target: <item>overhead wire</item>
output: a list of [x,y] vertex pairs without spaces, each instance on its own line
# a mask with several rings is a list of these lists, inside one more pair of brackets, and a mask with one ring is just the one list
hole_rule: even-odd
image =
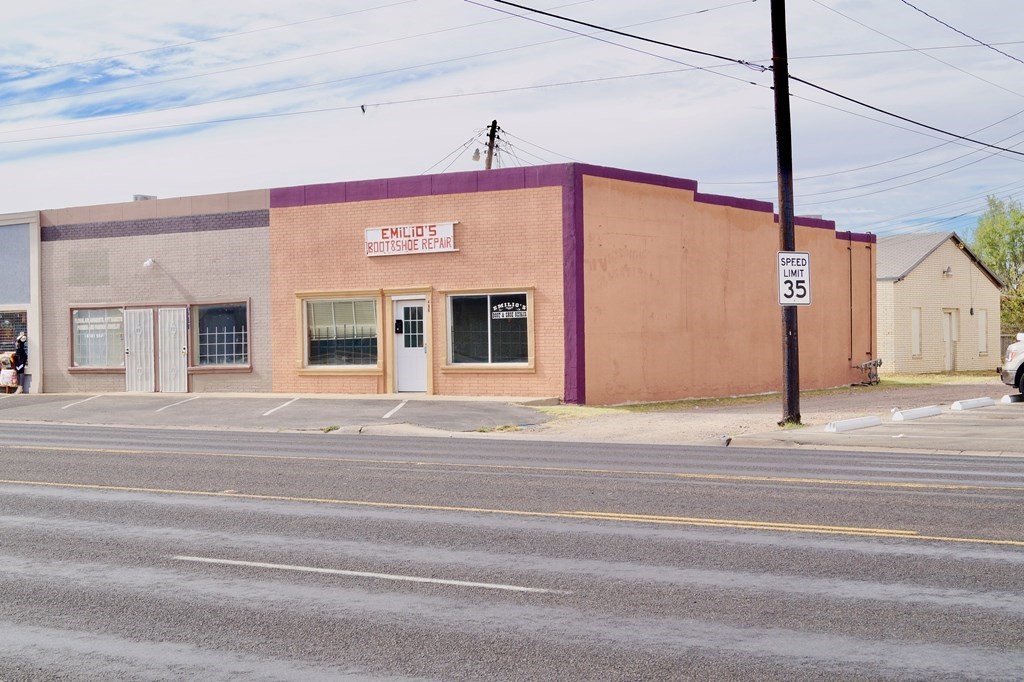
[[1024,65],[1024,61],[1014,56],[996,48],[992,45],[974,37],[957,28],[925,11],[907,0],[900,0],[904,4],[938,23],[963,36],[987,48]]

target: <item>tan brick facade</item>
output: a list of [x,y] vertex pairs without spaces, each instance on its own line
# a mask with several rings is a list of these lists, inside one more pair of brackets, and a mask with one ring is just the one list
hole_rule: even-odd
[[[392,326],[392,296],[423,291],[429,300],[427,353],[431,393],[442,395],[562,396],[564,359],[561,187],[541,188],[413,197],[271,209],[272,343],[274,391],[293,392],[386,393],[394,391],[394,367],[389,346]],[[494,292],[504,290],[532,292],[531,324],[535,354],[531,368],[464,368],[448,364],[447,292]],[[371,295],[378,301],[379,325],[384,335],[379,348],[379,368],[311,370],[303,367],[304,333],[300,294],[349,294]],[[454,221],[456,252],[372,257],[364,255],[364,232],[367,228]]]
[[[203,371],[191,373],[189,391],[270,391],[270,328],[268,227],[264,227],[232,228],[230,216],[267,209],[267,192],[246,192],[178,200],[159,200],[43,212],[42,276],[44,377],[47,392],[113,392],[125,390],[125,371],[84,371],[71,368],[71,309],[87,307],[176,307],[193,304],[249,302],[249,352],[252,371]],[[194,231],[197,216],[212,216],[202,231]],[[149,226],[166,232],[154,234],[143,233]],[[118,234],[124,235],[86,238],[90,234]],[[156,261],[152,267],[142,267],[147,258]],[[235,208],[223,214],[206,211]]]

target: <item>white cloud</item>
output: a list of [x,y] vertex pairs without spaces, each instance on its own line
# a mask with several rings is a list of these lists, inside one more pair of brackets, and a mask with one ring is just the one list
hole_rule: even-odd
[[[713,184],[773,180],[775,168],[771,75],[698,55],[605,34],[600,37],[650,53],[631,51],[456,0],[367,0],[342,6],[325,0],[295,0],[285,6],[269,0],[232,4],[180,0],[170,4],[45,0],[4,10],[12,38],[0,46],[0,212],[125,200],[135,193],[174,195],[423,173],[494,119],[519,140],[520,160],[561,162],[565,158],[697,179],[707,191],[762,198],[775,197],[772,184]],[[902,4],[883,0],[810,0],[787,3],[792,74],[892,112],[966,135],[1024,109],[1023,64],[978,46],[922,52],[907,50],[895,40],[917,48],[966,45],[970,42]],[[1013,192],[1020,162],[1006,153],[936,178],[883,193],[872,192],[940,172],[971,159],[926,169],[969,151],[957,144],[882,164],[940,144],[940,139],[867,120],[864,116],[913,127],[793,82],[794,151],[797,178],[871,168],[797,182],[797,211],[837,217],[843,229],[871,229],[905,213],[935,218],[982,208],[984,191]],[[769,0],[738,4],[719,0],[553,3],[534,4],[601,25],[624,26],[706,9],[712,10],[627,29],[666,42],[749,60],[770,58]],[[1024,5],[931,0],[927,10],[967,32],[994,43],[1014,40]],[[1021,120],[1015,118],[976,135],[993,142],[1015,133]],[[453,158],[452,171],[482,167],[469,158],[474,145]],[[633,78],[620,76],[688,68],[677,62],[715,69]],[[272,114],[278,116],[190,128],[186,124]],[[600,78],[603,82],[546,88],[536,86]],[[1006,52],[1024,55],[1024,45],[1001,45]],[[917,171],[906,178],[870,186],[885,178]],[[130,130],[95,136],[37,139]],[[870,28],[822,7],[832,7]],[[982,196],[949,206],[955,198]],[[846,201],[813,203],[864,194]]]

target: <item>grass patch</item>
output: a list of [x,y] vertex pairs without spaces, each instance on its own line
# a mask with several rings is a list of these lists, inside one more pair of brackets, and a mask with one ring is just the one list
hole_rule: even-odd
[[329,425],[331,426],[326,426],[319,429],[324,433],[329,433],[337,430],[341,427],[338,425]]
[[502,425],[495,427],[482,427],[475,429],[475,432],[481,433],[502,432],[515,432],[521,430],[521,426],[508,424],[506,425]]

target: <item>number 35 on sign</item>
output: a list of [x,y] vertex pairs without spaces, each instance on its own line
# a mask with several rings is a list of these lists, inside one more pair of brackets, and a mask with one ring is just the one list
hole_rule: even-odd
[[803,252],[779,251],[778,258],[779,303],[781,306],[811,305],[810,274],[809,253]]

